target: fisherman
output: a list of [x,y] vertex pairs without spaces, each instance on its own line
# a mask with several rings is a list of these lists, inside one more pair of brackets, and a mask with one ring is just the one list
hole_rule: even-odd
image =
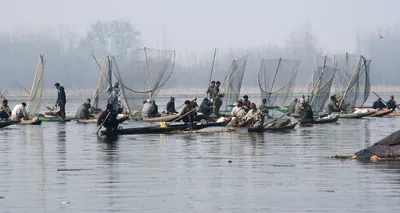
[[203,114],[206,120],[209,120],[209,118],[212,112],[212,104],[209,100],[208,98],[204,98],[199,108],[198,112]]
[[197,103],[197,97],[194,97],[191,101],[190,106],[192,109],[197,108],[199,107]]
[[334,112],[340,112],[340,110],[337,104],[336,96],[332,95],[331,97],[330,95],[330,100],[326,106],[325,108],[325,112],[326,114],[330,114]]
[[153,100],[151,101],[152,105],[152,114],[151,112],[152,116],[153,117],[159,117],[161,116],[158,111],[158,106],[156,104],[155,100]]
[[154,106],[153,105],[150,99],[149,99],[144,103],[141,114],[142,116],[142,118],[151,118],[152,116]]
[[251,103],[248,99],[248,97],[249,96],[245,95],[243,97],[243,106],[245,107],[246,111],[247,112],[250,108]]
[[114,131],[118,129],[118,124],[117,117],[118,113],[113,109],[113,105],[109,104],[107,104],[107,106],[106,110],[102,112],[97,121],[97,125],[99,126],[101,125],[106,128],[107,131]]
[[61,102],[59,99],[56,104],[56,106],[52,107],[53,108],[46,106],[49,111],[50,112],[45,112],[45,115],[56,116],[62,116],[60,115],[61,111]]
[[219,81],[217,81],[215,86],[211,88],[211,92],[210,93],[212,101],[213,103],[214,101],[218,96],[220,91],[220,88],[219,88],[221,84]]
[[167,103],[166,110],[167,114],[174,114],[178,113],[175,108],[175,99],[174,97],[170,97],[170,101]]
[[374,102],[372,106],[373,109],[378,110],[385,109],[386,107],[386,106],[383,102],[381,98],[378,98],[377,101]]
[[192,124],[194,120],[194,115],[193,111],[194,111],[190,106],[190,102],[191,101],[187,100],[183,103],[185,104],[183,109],[182,110],[180,114],[180,117],[182,117],[182,122],[183,120],[185,124],[190,123]]
[[296,103],[295,108],[295,109],[294,113],[290,114],[294,117],[299,117],[301,113],[302,109],[302,103],[305,103],[305,99],[302,97],[300,98],[298,103]]
[[5,99],[1,102],[4,104],[0,105],[0,120],[8,120],[11,114],[11,110],[9,106],[8,105],[8,101],[9,100]]
[[290,115],[294,114],[295,112],[296,106],[298,102],[298,100],[296,97],[290,104],[288,108],[288,110],[287,114]]
[[25,120],[29,120],[28,114],[25,108],[27,103],[23,102],[22,103],[17,105],[13,108],[11,116],[11,120],[21,120],[21,119]]
[[89,102],[84,102],[77,110],[75,117],[79,119],[89,119],[90,117],[90,102],[88,103]]
[[394,97],[395,96],[391,95],[389,101],[387,103],[387,109],[395,111],[395,110],[397,107],[396,100],[395,102]]
[[121,97],[118,97],[118,105],[119,107],[117,113],[118,111],[118,114],[128,115],[128,110],[123,105]]
[[217,115],[219,115],[219,111],[221,106],[222,106],[223,102],[222,99],[223,95],[221,94],[219,94],[216,99],[215,98],[213,105],[214,103],[214,113]]
[[206,91],[206,93],[207,97],[208,97],[212,98],[212,94],[211,96],[213,90],[215,86],[215,81],[212,81],[211,84]]
[[112,104],[113,106],[114,111],[118,112],[120,109],[121,108],[119,104],[118,103],[118,98],[121,94],[119,86],[119,82],[115,82],[113,86],[109,86],[107,90],[109,93],[109,95],[108,104]]
[[261,113],[256,107],[255,103],[251,103],[250,106],[250,108],[246,115],[244,116],[240,125],[241,126],[246,123],[247,123],[248,126],[254,128],[258,128],[263,126],[264,120],[263,115],[262,117]]
[[234,105],[235,105],[232,110],[231,113],[231,124],[233,125],[237,125],[241,122],[243,118],[246,114],[246,112],[241,101],[238,100]]
[[56,102],[56,106],[59,101],[60,113],[60,117],[63,119],[65,119],[66,115],[65,114],[66,96],[65,91],[63,86],[59,86],[61,85],[59,83],[55,83],[55,87],[57,88],[58,92],[58,97]]
[[305,99],[301,98],[300,101],[301,107],[299,116],[301,117],[298,119],[300,123],[311,123],[314,119],[313,112],[311,107],[306,101],[305,103]]
[[261,103],[259,107],[258,107],[260,111],[261,111],[263,116],[268,116],[266,117],[270,118],[269,113],[268,115],[269,112],[267,108],[267,99],[265,98],[263,98]]

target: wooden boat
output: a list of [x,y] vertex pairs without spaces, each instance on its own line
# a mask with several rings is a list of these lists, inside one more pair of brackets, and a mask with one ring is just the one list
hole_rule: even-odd
[[143,118],[143,121],[146,122],[170,122],[176,119],[180,116],[179,114],[175,114],[173,115],[167,115],[159,117],[147,118]]
[[366,112],[354,113],[341,113],[339,116],[340,118],[345,119],[356,119],[364,117],[375,113],[376,112],[370,111]]
[[20,121],[13,121],[10,120],[6,121],[0,121],[0,128],[2,128],[15,124],[16,124]]
[[389,117],[393,117],[400,116],[400,112],[395,112],[395,111],[386,115]]
[[293,130],[296,126],[298,123],[299,122],[295,122],[290,124],[289,124],[285,126],[279,127],[271,127],[255,128],[248,127],[248,132],[257,132],[274,131],[282,131]]
[[327,116],[315,118],[312,122],[312,124],[320,124],[335,123],[337,122],[340,116],[338,115],[340,114],[335,114],[332,116]]
[[[77,123],[81,123],[85,124],[92,123],[97,123],[97,119],[77,119],[77,121],[76,119]],[[119,123],[121,123],[127,120],[129,120],[129,116],[127,115],[121,115],[123,116],[118,116],[117,119]]]
[[216,122],[214,123],[201,124],[201,123],[191,125],[191,129],[189,124],[175,124],[169,125],[165,127],[160,126],[160,125],[148,127],[131,128],[123,129],[119,129],[113,132],[101,131],[101,134],[104,135],[110,136],[115,135],[122,135],[143,134],[166,134],[171,133],[175,131],[194,130],[198,130],[203,129],[208,127],[225,126],[226,126],[227,122]]
[[369,117],[382,117],[389,114],[393,112],[393,110],[383,109],[385,110],[379,110],[374,112],[376,113],[366,116]]
[[25,120],[18,123],[16,124],[19,125],[40,125],[42,122],[42,120],[38,119],[36,120]]

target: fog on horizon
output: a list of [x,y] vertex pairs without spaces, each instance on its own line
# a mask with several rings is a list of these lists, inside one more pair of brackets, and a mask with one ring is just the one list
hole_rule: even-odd
[[[399,34],[400,18],[396,10],[400,6],[400,2],[393,0],[376,1],[372,0],[337,1],[319,0],[293,0],[271,1],[256,0],[242,1],[236,0],[202,1],[178,0],[118,1],[90,0],[82,1],[72,0],[64,2],[45,0],[32,1],[15,0],[8,2],[2,1],[3,11],[0,15],[0,69],[3,76],[0,80],[0,90],[30,88],[33,78],[39,54],[43,54],[46,61],[45,87],[50,89],[57,81],[69,89],[84,89],[96,87],[99,70],[91,55],[92,52],[100,61],[106,54],[117,54],[133,49],[145,47],[176,50],[176,68],[165,88],[207,87],[214,48],[218,48],[213,80],[223,80],[232,60],[249,55],[242,87],[258,87],[257,75],[261,58],[283,58],[302,59],[296,84],[304,86],[309,83],[316,56],[327,55],[333,59],[335,53],[347,53],[361,54],[371,60],[371,83],[377,85],[398,85],[400,75],[400,64],[398,58],[400,54]],[[142,78],[128,80],[142,82]]]

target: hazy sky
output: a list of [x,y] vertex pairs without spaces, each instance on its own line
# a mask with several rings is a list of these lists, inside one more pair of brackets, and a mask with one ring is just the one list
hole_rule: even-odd
[[399,23],[400,15],[398,11],[400,7],[400,1],[391,0],[231,0],[109,0],[0,0],[2,10],[0,14],[0,31],[10,31],[17,28],[25,28],[33,30],[49,28],[57,31],[58,27],[70,26],[80,33],[84,33],[90,24],[99,19],[103,20],[112,19],[128,19],[141,31],[143,43],[150,47],[155,47],[162,42],[164,27],[167,37],[167,47],[182,50],[186,49],[190,52],[211,51],[215,47],[219,48],[254,47],[271,43],[282,44],[292,32],[308,23],[311,23],[313,33],[317,35],[319,42],[325,51],[353,51],[355,47],[356,32],[362,32],[380,31],[384,35],[384,28],[393,27]]

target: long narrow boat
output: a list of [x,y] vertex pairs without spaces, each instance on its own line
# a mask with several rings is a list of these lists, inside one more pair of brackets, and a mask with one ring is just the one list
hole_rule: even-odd
[[181,115],[178,114],[176,115],[167,115],[159,117],[147,118],[143,118],[142,121],[145,122],[170,122],[176,119]]
[[259,132],[272,131],[270,132],[277,131],[275,132],[282,131],[293,130],[296,126],[299,123],[297,122],[293,122],[295,123],[291,123],[285,126],[277,127],[269,127],[257,128],[253,128],[249,127],[247,128],[248,132]]
[[387,115],[393,112],[393,110],[383,109],[385,110],[378,110],[374,112],[376,113],[366,116],[369,117],[382,117]]
[[312,122],[312,124],[319,124],[336,123],[339,119],[340,115],[338,114],[331,114],[331,115],[320,117],[315,118]]
[[10,121],[0,121],[0,128],[2,128],[12,125],[16,124],[20,121],[14,121],[8,120]]
[[40,125],[42,122],[42,120],[38,119],[36,120],[25,120],[18,123],[16,124],[19,125]]
[[339,117],[342,119],[356,119],[366,117],[366,116],[374,114],[376,112],[370,111],[366,111],[368,112],[361,112],[357,113],[359,112],[349,113],[341,113]]
[[113,132],[101,131],[101,134],[104,135],[110,136],[117,135],[121,135],[152,134],[166,134],[171,133],[175,131],[194,130],[198,130],[203,129],[209,127],[226,126],[227,122],[214,122],[216,123],[212,123],[202,124],[200,123],[191,125],[189,124],[177,124],[169,125],[165,127],[160,126],[148,127],[131,128],[123,129],[119,129]]
[[[76,119],[77,123],[82,123],[86,124],[91,123],[97,123],[97,119],[77,119],[77,121]],[[118,116],[117,119],[119,123],[121,123],[125,121],[129,120],[129,116],[127,115],[120,115],[122,116]]]

